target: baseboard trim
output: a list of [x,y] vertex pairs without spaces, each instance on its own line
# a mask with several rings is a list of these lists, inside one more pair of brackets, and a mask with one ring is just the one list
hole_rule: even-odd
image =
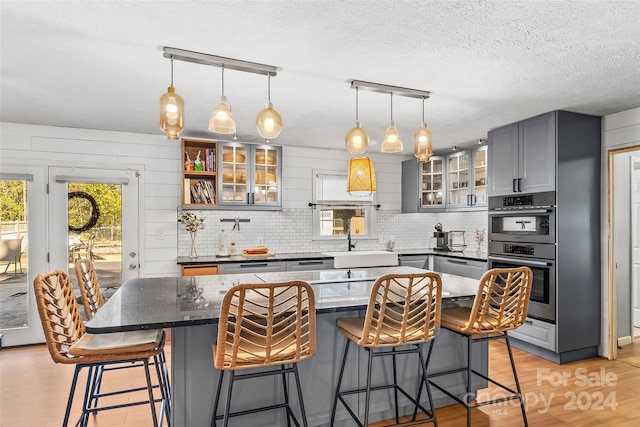
[[617,339],[617,345],[620,346],[624,346],[633,343],[633,338],[630,336],[625,336]]

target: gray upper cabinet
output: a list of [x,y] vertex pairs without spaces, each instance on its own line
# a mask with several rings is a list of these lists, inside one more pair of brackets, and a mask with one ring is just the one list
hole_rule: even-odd
[[419,163],[414,159],[407,160],[402,163],[402,213],[427,212],[437,210],[444,210],[446,193],[444,190],[445,170],[444,164],[445,160],[444,157],[432,156],[429,162],[425,163]]
[[556,176],[556,112],[555,111],[489,131],[488,162],[490,166],[488,172],[489,196],[508,195],[516,193],[554,191]]
[[232,142],[218,142],[218,208],[228,209],[251,210],[280,210],[282,205],[282,163],[281,147],[268,145],[263,145]]

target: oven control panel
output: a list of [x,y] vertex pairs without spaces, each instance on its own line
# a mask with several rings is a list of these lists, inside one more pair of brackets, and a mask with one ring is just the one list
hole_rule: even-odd
[[512,196],[508,196],[503,198],[503,207],[505,208],[509,207],[522,206],[535,206],[533,193],[528,195]]
[[535,250],[533,245],[527,245],[507,244],[503,244],[503,254],[513,254],[533,256],[535,255]]

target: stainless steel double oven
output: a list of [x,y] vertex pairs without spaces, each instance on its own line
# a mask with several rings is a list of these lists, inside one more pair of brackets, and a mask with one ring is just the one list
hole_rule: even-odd
[[489,268],[505,268],[523,266],[531,268],[533,275],[533,280],[529,306],[528,316],[555,324],[556,316],[556,208],[555,192],[489,197],[489,231],[488,254]]

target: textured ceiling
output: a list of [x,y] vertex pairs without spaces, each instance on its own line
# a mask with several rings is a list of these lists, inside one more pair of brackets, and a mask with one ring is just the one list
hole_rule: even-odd
[[[355,91],[349,88],[348,78],[432,91],[432,97],[425,102],[426,120],[433,131],[435,150],[472,143],[492,128],[558,108],[600,116],[640,106],[640,1],[211,1],[43,2],[1,1],[0,6],[0,121],[159,134],[157,101],[170,83],[170,61],[164,58],[159,46],[169,46],[278,66],[283,70],[272,80],[272,100],[286,125],[276,144],[344,148],[344,136],[354,123]],[[206,128],[221,89],[220,68],[175,61],[174,85],[186,104],[185,136],[214,137]],[[225,93],[232,107],[241,140],[258,141],[254,118],[266,102],[266,77],[229,70],[225,74]],[[360,121],[370,134],[372,149],[378,151],[390,114],[389,95],[360,91]],[[404,142],[404,154],[412,153],[412,134],[421,121],[421,103],[418,99],[394,97],[394,120]]]

